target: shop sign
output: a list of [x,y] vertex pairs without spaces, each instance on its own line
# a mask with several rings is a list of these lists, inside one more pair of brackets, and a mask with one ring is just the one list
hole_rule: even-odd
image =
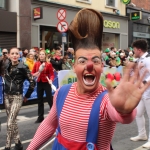
[[118,22],[106,20],[104,20],[104,27],[108,28],[112,28],[115,29],[120,28],[120,23]]
[[127,5],[128,4],[132,1],[130,0],[122,0],[123,3]]
[[142,38],[150,39],[150,34],[146,33],[138,32],[133,32],[133,37],[137,37]]
[[130,20],[138,20],[142,19],[142,12],[140,11],[136,12],[134,12],[130,13]]
[[42,19],[43,18],[43,14],[42,7],[36,7],[38,8],[34,8],[33,11],[33,16],[34,20],[38,19]]

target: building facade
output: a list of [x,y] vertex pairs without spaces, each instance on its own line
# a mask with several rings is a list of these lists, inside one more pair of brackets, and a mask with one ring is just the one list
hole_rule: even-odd
[[[143,0],[141,4],[140,2],[134,3],[137,1],[132,1],[132,4],[134,5],[127,5],[126,8],[126,15],[128,16],[129,20],[128,29],[129,27],[128,35],[129,33],[129,37],[128,42],[130,47],[134,41],[138,39],[143,39],[147,40],[149,46],[148,48],[150,52],[150,14],[149,9],[150,11],[150,5],[148,5],[148,1],[147,0]],[[142,17],[136,18],[132,17],[134,16],[138,16],[139,15]]]
[[17,14],[14,12],[12,12],[8,11],[8,0],[1,0],[0,3],[0,21],[1,19],[0,28],[0,49],[6,48],[8,49],[12,47],[16,47],[17,43]]
[[[7,21],[4,25],[5,20],[0,26],[0,32],[13,34],[13,37],[9,34],[6,39],[10,41],[10,42],[6,42],[8,46],[12,39],[8,39],[11,37],[16,40],[14,44],[10,44],[9,48],[15,46],[23,48],[24,47],[29,49],[33,47],[53,48],[58,44],[62,44],[63,36],[62,38],[62,33],[57,30],[58,23],[60,22],[57,17],[58,10],[64,8],[66,11],[66,15],[65,22],[69,25],[75,15],[80,9],[85,8],[92,8],[97,10],[101,12],[104,18],[103,49],[113,46],[124,49],[128,47],[128,17],[125,16],[125,10],[126,6],[119,0],[73,0],[71,1],[65,0],[7,0],[1,1],[6,2],[7,9],[0,9],[0,16],[4,18],[1,20],[7,19]],[[41,8],[41,12],[42,16],[40,19],[37,19],[39,13],[37,9]],[[4,38],[1,39],[1,35],[5,38],[4,34],[0,33],[0,46]],[[67,34],[67,39],[66,43],[69,47],[69,38]],[[10,17],[6,16],[7,13],[15,15]],[[5,3],[0,4],[1,5],[5,6]]]
[[[66,10],[66,16],[65,20],[69,25],[72,20],[77,12],[81,9],[87,7],[96,9],[101,12],[104,18],[104,25],[103,42],[103,46],[102,44],[103,49],[114,46],[115,47],[119,49],[119,48],[126,49],[128,45],[128,17],[125,16],[125,5],[118,0],[117,3],[113,3],[111,7],[107,5],[108,0],[104,0],[100,3],[96,0],[92,0],[88,1],[84,0],[76,0],[72,1],[71,0],[69,4],[64,0],[63,2],[47,0],[41,1],[33,0],[31,5],[31,9],[33,10],[37,8],[42,7],[42,18],[38,20],[34,19],[34,11],[32,11],[31,20],[32,20],[31,35],[31,46],[34,47],[52,48],[56,46],[57,44],[61,44],[62,42],[62,35],[57,29],[58,23],[60,22],[57,16],[58,11],[62,8]],[[120,14],[118,14],[114,13],[114,10],[118,10]],[[69,46],[69,38],[67,38],[67,43]],[[99,3],[100,5],[96,5]],[[119,10],[118,8],[120,8],[120,12]]]

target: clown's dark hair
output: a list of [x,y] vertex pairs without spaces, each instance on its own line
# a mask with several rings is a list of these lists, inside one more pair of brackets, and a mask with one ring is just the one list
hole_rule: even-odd
[[69,28],[69,33],[73,47],[75,51],[79,49],[79,48],[90,49],[88,48],[94,49],[92,48],[97,48],[101,50],[102,41],[103,27],[103,18],[101,13],[97,11],[92,9],[85,8],[81,10],[76,14],[76,15],[72,22],[70,23]]

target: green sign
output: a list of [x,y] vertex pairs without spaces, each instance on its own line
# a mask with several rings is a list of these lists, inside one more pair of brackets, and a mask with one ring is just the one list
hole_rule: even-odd
[[141,13],[142,15],[141,11],[137,11],[139,12],[134,12],[130,13],[130,20],[138,20],[142,19],[142,17]]
[[125,4],[129,4],[131,0],[123,0],[121,1]]

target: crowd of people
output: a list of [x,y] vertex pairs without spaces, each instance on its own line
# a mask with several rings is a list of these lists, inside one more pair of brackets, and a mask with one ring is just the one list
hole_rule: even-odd
[[[47,49],[31,49],[28,51],[27,49],[11,48],[8,52],[7,48],[2,50],[3,55],[0,61],[0,75],[3,76],[5,83],[4,100],[7,116],[7,133],[5,150],[11,150],[11,140],[14,139],[15,143],[15,150],[23,150],[23,146],[21,142],[16,119],[23,102],[27,101],[33,91],[35,86],[35,82],[37,82],[38,104],[38,117],[35,123],[41,123],[27,149],[28,150],[38,150],[43,144],[49,140],[56,131],[56,138],[53,145],[53,150],[87,150],[113,150],[111,143],[117,122],[124,124],[130,124],[136,116],[139,135],[130,139],[133,141],[144,140],[148,140],[144,125],[144,115],[145,109],[149,114],[149,96],[150,74],[149,55],[147,51],[147,42],[144,40],[138,40],[133,43],[134,54],[132,48],[125,50],[116,50],[114,47],[108,48],[102,53],[101,48],[102,44],[103,22],[103,17],[101,13],[92,9],[85,8],[79,11],[69,26],[69,34],[70,34],[74,49],[70,48],[67,49],[63,57],[61,45],[51,51]],[[49,91],[51,88],[51,84],[54,78],[54,70],[57,72],[63,69],[73,69],[77,76],[77,82],[60,87],[55,93],[53,99]],[[103,66],[116,67],[120,65],[125,65],[124,74],[119,84],[116,88],[113,88],[110,80],[106,78],[106,88],[99,82],[101,73],[103,72]],[[44,115],[43,94],[45,90],[50,110],[48,115],[44,120]],[[22,97],[23,89],[23,82],[27,79],[30,83],[28,90],[24,97]],[[149,141],[142,147],[148,147],[150,143]],[[135,64],[134,57],[139,58]]]
[[[64,56],[62,55],[63,53],[61,45],[58,46],[50,50],[48,49],[45,50],[46,60],[51,63],[54,70],[55,71],[65,70],[69,70],[73,69],[74,59],[74,49],[69,47],[65,50],[64,55]],[[102,60],[105,68],[106,67],[112,67],[125,66],[128,61],[135,61],[134,52],[132,47],[130,47],[124,50],[122,49],[118,49],[118,50],[114,47],[110,47],[105,49],[102,51]],[[20,52],[19,51],[20,55],[19,61],[23,62],[24,63],[28,66],[30,71],[32,72],[35,62],[38,61],[39,52],[45,49],[41,48],[37,48],[37,47],[29,50],[25,48],[18,48]],[[2,56],[1,54],[0,58],[1,60],[2,58],[6,65],[7,64],[9,59],[8,56],[8,51],[7,49],[3,49],[2,52]]]
[[[72,67],[74,63],[74,52],[73,48],[69,48],[69,47],[65,50],[64,57],[62,54],[62,49],[61,45],[56,47],[51,50],[47,49],[45,50],[42,48],[33,48],[29,50],[25,48],[18,48],[19,50],[20,58],[19,56],[19,61],[24,63],[28,66],[30,71],[32,72],[33,67],[36,61],[38,61],[39,52],[42,50],[44,50],[46,55],[46,60],[51,63],[55,71],[65,70],[69,70],[73,68]],[[2,59],[7,65],[9,58],[8,53],[10,52],[6,49],[2,49],[2,55],[0,56],[0,60]]]
[[106,48],[102,54],[102,57],[104,64],[105,67],[112,67],[125,66],[128,61],[135,61],[134,52],[132,47],[127,48],[126,50],[120,49],[117,50],[115,47],[109,47],[111,48]]

